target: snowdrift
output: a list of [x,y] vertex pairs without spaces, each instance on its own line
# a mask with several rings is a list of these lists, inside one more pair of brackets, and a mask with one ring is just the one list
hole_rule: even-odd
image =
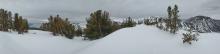
[[78,52],[77,54],[220,54],[220,41],[220,34],[218,33],[204,33],[200,34],[199,39],[197,42],[193,42],[192,45],[188,44],[183,44],[182,39],[182,34],[180,34],[184,31],[179,31],[178,34],[171,34],[167,32],[160,30],[157,28],[153,26],[139,25],[135,27],[121,29],[109,35],[102,39],[98,40],[94,43],[96,44],[91,45],[87,48],[84,50]]
[[23,34],[17,34],[17,32],[0,32],[1,36],[0,34],[0,54],[76,54],[74,53],[85,47],[91,43],[91,41],[85,41],[80,39],[82,38],[75,38],[72,40],[73,39],[68,39],[64,37],[58,36],[52,36],[50,32],[41,31],[37,30],[30,30],[29,33],[25,34],[21,35]]
[[64,37],[60,36],[53,36],[48,32],[36,30],[30,30],[30,32],[22,35],[15,32],[0,32],[0,54],[220,54],[220,41],[220,33],[201,33],[199,37],[197,38],[200,39],[196,42],[193,42],[192,45],[188,44],[183,44],[182,41],[182,33],[185,31],[179,31],[178,34],[171,34],[167,32],[160,30],[154,26],[138,25],[134,27],[121,29],[101,39],[93,41],[89,41],[81,40],[83,38],[77,37],[73,39],[68,39]]

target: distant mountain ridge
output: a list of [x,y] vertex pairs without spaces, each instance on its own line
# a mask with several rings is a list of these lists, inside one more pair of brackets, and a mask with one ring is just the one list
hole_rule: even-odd
[[220,32],[220,20],[216,20],[206,16],[194,16],[196,17],[192,17],[188,19],[183,22],[183,26],[187,27],[192,26],[195,31],[202,32],[202,33],[207,32]]
[[[203,33],[210,32],[220,32],[220,20],[212,19],[211,17],[205,16],[196,16],[192,17],[188,19],[184,19],[184,21],[182,18],[181,22],[182,20],[181,27],[188,28],[189,28],[189,27],[191,24],[194,30],[195,31]],[[29,28],[33,30],[39,30],[40,28],[41,23],[29,23]],[[143,21],[145,19],[153,19],[151,20],[152,22],[154,18],[155,19],[159,18],[166,19],[162,17],[156,17],[150,16],[152,17],[145,18],[141,18],[133,19],[137,22],[138,21]],[[116,18],[111,19],[114,21],[120,22],[124,21],[122,20],[126,18],[118,18],[120,19]],[[80,25],[83,26],[84,26],[84,24]]]

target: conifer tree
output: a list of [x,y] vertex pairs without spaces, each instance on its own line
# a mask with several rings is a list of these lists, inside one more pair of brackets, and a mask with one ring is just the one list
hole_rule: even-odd
[[3,31],[7,31],[5,32],[9,31],[10,27],[11,29],[12,23],[11,25],[12,21],[11,12],[3,9],[0,9],[0,30]]
[[14,30],[18,32],[18,34],[22,34],[28,32],[28,27],[29,29],[28,25],[28,21],[25,19],[23,19],[23,17],[18,15],[16,12],[15,17],[14,26]]
[[49,31],[53,33],[52,34],[56,36],[59,35],[64,36],[70,39],[72,39],[74,37],[75,33],[75,26],[69,22],[68,18],[64,19],[63,19],[58,15],[54,17],[52,16],[51,15],[48,19],[49,22],[45,23],[42,23],[40,27],[41,29],[45,31]]
[[122,28],[128,27],[132,27],[136,25],[136,21],[135,23],[131,17],[128,17],[124,22],[123,20],[122,26],[121,24]]
[[179,10],[178,11],[178,6],[176,5],[175,5],[173,10],[172,8],[172,18],[171,23],[172,21],[171,26],[171,33],[175,33],[178,29],[178,26],[176,25],[180,24],[178,22],[178,16],[179,18],[178,14]]
[[95,12],[90,14],[90,18],[88,19],[87,20],[86,29],[84,30],[85,32],[85,38],[88,39],[92,40],[97,39],[104,37],[114,31],[112,30],[111,25],[112,27],[112,22],[109,17],[109,13],[106,11],[103,12],[102,10],[98,10]]
[[6,31],[6,32],[14,30],[14,31],[18,31],[19,34],[23,34],[21,33],[29,31],[28,30],[28,24],[27,20],[23,19],[22,18],[22,17],[17,14],[19,13],[15,13],[14,21],[12,20],[13,18],[12,17],[12,13],[9,11],[2,9],[0,9],[0,31]]
[[10,31],[13,30],[14,27],[12,18],[12,14],[9,10],[8,15],[8,29],[10,29]]
[[178,7],[176,4],[173,9],[169,6],[167,10],[168,14],[168,19],[166,21],[166,30],[171,32],[172,33],[176,33],[176,32],[178,29],[179,21],[178,16],[179,18],[178,14],[179,10],[178,11]]
[[166,30],[170,30],[171,28],[170,29],[171,25],[171,18],[172,20],[171,16],[172,18],[172,13],[171,9],[172,9],[170,5],[167,9],[168,15],[168,19],[166,19]]
[[16,31],[20,30],[18,29],[19,25],[18,27],[19,23],[18,20],[19,22],[19,17],[18,13],[15,13],[14,18],[15,18],[14,21],[14,30]]
[[113,22],[112,29],[114,31],[115,31],[121,28],[121,26],[118,22]]
[[22,28],[23,32],[27,33],[28,32],[29,24],[28,26],[28,21],[25,19],[23,19],[22,22],[23,30]]
[[23,34],[22,30],[23,26],[22,27],[23,22],[22,24],[22,18],[23,20],[22,16],[19,16],[18,21],[17,27],[18,26],[17,28],[18,34]]
[[78,25],[80,24],[77,24],[76,36],[82,36],[83,32],[82,28]]

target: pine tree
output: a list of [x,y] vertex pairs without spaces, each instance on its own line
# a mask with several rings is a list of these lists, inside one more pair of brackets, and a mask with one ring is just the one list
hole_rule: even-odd
[[167,9],[168,15],[168,19],[166,19],[166,30],[170,30],[171,28],[171,18],[172,20],[171,16],[172,18],[172,13],[171,9],[172,9],[170,5]]
[[178,31],[179,26],[177,25],[181,24],[179,22],[178,16],[179,18],[178,14],[179,10],[178,11],[178,7],[176,4],[173,9],[169,6],[167,10],[168,14],[168,19],[166,21],[166,29],[164,30],[169,31],[172,33],[176,33],[177,29]]
[[104,37],[112,32],[113,32],[111,26],[112,26],[112,22],[109,17],[109,13],[106,11],[102,12],[102,10],[98,10],[95,12],[90,14],[90,18],[88,19],[87,20],[86,29],[84,30],[85,32],[85,38],[88,39],[92,40],[97,39]]
[[171,33],[175,33],[178,29],[178,25],[177,27],[178,23],[178,16],[179,18],[178,14],[179,10],[178,11],[178,6],[176,5],[175,5],[173,10],[172,8],[173,19],[171,20],[172,24],[171,29],[172,27]]
[[7,32],[10,31],[8,30],[12,28],[9,28],[13,25],[11,24],[12,22],[11,12],[3,9],[0,9],[0,30],[3,31]]
[[12,15],[12,14],[9,10],[8,15],[8,29],[10,29],[10,31],[13,30],[14,27],[12,26],[14,26],[13,24]]
[[19,22],[19,17],[18,13],[15,13],[14,18],[15,18],[14,21],[14,30],[16,31],[20,30],[18,29],[19,25],[18,27],[19,23],[18,20]]
[[115,31],[121,28],[121,25],[117,22],[113,22],[112,29],[112,31]]
[[72,23],[71,25],[70,22],[69,23],[68,18],[66,18],[65,22],[63,22],[65,28],[61,30],[63,30],[63,33],[60,34],[64,34],[67,38],[72,39],[75,34],[75,27]]
[[[14,30],[14,31],[18,31],[19,34],[21,34],[25,31],[26,33],[28,29],[28,24],[27,20],[22,19],[22,16],[19,16],[18,13],[15,13],[14,21],[12,20],[13,18],[12,17],[12,13],[9,11],[2,9],[0,9],[0,31],[6,31],[6,32]],[[26,26],[23,26],[24,25]]]
[[45,23],[42,23],[40,27],[41,27],[41,29],[45,31],[49,31],[52,32],[53,35],[58,36],[59,35],[64,36],[70,39],[72,39],[74,37],[75,33],[75,26],[69,22],[68,18],[64,19],[63,19],[58,15],[54,17],[52,16],[51,15],[48,19],[49,22]]
[[77,24],[77,28],[76,33],[77,36],[82,36],[83,32],[82,28],[78,25],[80,24]]
[[121,24],[122,28],[129,27],[134,27],[136,25],[136,21],[135,23],[131,17],[128,17],[124,22],[123,20],[122,26]]
[[28,31],[29,26],[28,28],[28,22],[25,18],[24,20],[23,17],[18,15],[16,12],[15,16],[14,27],[15,31],[17,31],[19,35],[20,34],[27,33]]
[[23,32],[27,33],[28,32],[29,24],[28,26],[28,21],[25,19],[24,18],[22,22],[23,30],[22,28]]
[[23,24],[22,26],[23,22],[22,24],[23,21],[22,18],[23,20],[22,16],[19,16],[18,23],[18,34],[23,34],[23,29],[22,31],[23,28]]

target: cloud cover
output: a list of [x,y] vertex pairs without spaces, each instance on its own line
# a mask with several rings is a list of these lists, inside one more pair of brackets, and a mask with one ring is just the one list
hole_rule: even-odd
[[46,19],[50,15],[54,15],[58,14],[62,16],[64,16],[68,18],[73,18],[89,16],[90,13],[96,10],[100,10],[98,9],[109,11],[112,17],[127,17],[129,16],[134,17],[138,17],[157,16],[166,16],[166,10],[169,5],[171,5],[178,4],[180,12],[180,16],[183,18],[186,18],[197,15],[204,15],[213,17],[218,18],[218,15],[220,15],[220,0],[0,0],[0,8],[3,8],[11,11],[14,12],[20,13],[20,15],[21,15],[28,18],[41,19]]

